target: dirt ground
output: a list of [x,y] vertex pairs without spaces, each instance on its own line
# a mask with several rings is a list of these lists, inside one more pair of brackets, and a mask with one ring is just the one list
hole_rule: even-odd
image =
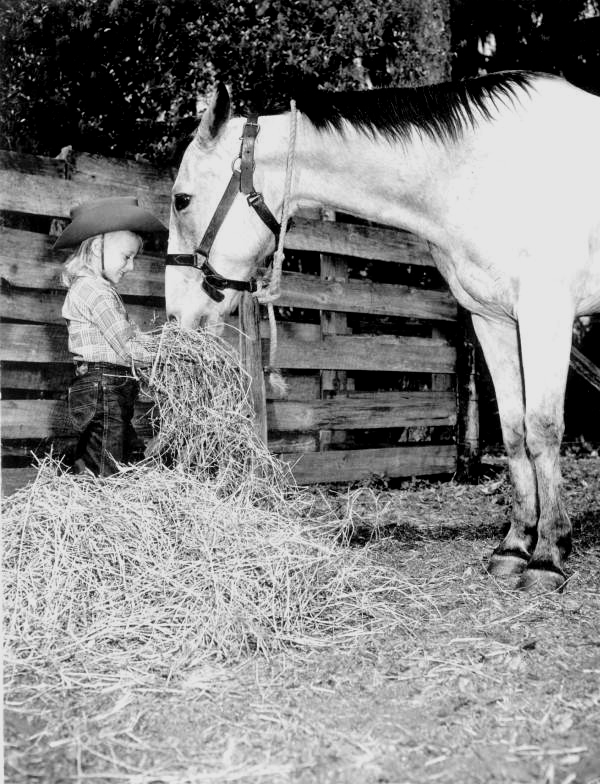
[[[532,597],[515,593],[487,576],[483,566],[507,519],[507,479],[502,471],[478,486],[414,483],[404,489],[377,493],[377,503],[383,506],[376,556],[410,581],[420,599],[403,607],[405,622],[394,633],[301,654],[292,650],[268,660],[256,657],[234,665],[214,659],[171,680],[132,668],[116,674],[93,692],[74,682],[32,697],[26,684],[8,694],[5,715],[5,782],[163,784],[198,784],[202,782],[388,784],[492,784],[600,784],[600,458],[566,459],[564,464],[566,497],[575,532],[575,550],[569,561],[570,581],[563,595]],[[373,532],[366,523],[356,531],[354,548]]]

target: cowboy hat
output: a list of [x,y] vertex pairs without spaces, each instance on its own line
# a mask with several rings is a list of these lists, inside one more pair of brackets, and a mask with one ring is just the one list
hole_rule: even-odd
[[166,227],[149,212],[139,207],[137,198],[132,196],[112,197],[84,203],[73,208],[70,214],[71,222],[62,233],[54,245],[54,250],[77,246],[84,240],[94,236],[116,231],[147,232],[167,231]]

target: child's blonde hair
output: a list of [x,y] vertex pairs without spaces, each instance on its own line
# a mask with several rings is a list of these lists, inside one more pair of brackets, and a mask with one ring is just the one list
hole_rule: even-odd
[[[104,239],[104,235],[96,235],[83,240],[77,249],[67,260],[64,264],[61,274],[61,282],[68,288],[84,270],[96,275],[101,275],[101,268],[97,261],[102,261]],[[102,246],[101,255],[99,256],[93,251],[92,244],[97,238],[101,238],[102,242]],[[138,254],[142,250],[143,244],[142,238],[134,232],[130,232],[136,236],[139,242]]]
[[96,235],[82,241],[81,245],[74,251],[64,264],[61,274],[61,281],[67,287],[69,287],[74,281],[85,269],[94,274],[99,274],[99,269],[94,267],[94,260],[99,258],[94,252],[92,248],[92,244],[97,237],[103,235]]

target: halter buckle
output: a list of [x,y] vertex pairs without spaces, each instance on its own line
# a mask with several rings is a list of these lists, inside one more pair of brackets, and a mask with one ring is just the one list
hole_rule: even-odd
[[261,204],[264,203],[264,198],[262,194],[258,192],[254,191],[247,195],[247,201],[250,206],[253,207],[257,204]]
[[246,133],[246,129],[249,127],[256,128],[256,136],[260,131],[261,126],[258,122],[258,117],[254,120],[251,115],[246,119],[243,134],[240,138],[240,140],[243,140]]

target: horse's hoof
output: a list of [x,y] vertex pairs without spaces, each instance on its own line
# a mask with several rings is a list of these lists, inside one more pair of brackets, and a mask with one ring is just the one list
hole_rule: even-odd
[[527,568],[521,577],[517,585],[519,590],[529,593],[547,593],[561,591],[564,589],[566,582],[566,575],[559,569],[553,565],[550,566]]
[[487,568],[488,573],[495,577],[508,577],[521,574],[525,571],[529,559],[525,554],[517,551],[496,551],[491,555]]

